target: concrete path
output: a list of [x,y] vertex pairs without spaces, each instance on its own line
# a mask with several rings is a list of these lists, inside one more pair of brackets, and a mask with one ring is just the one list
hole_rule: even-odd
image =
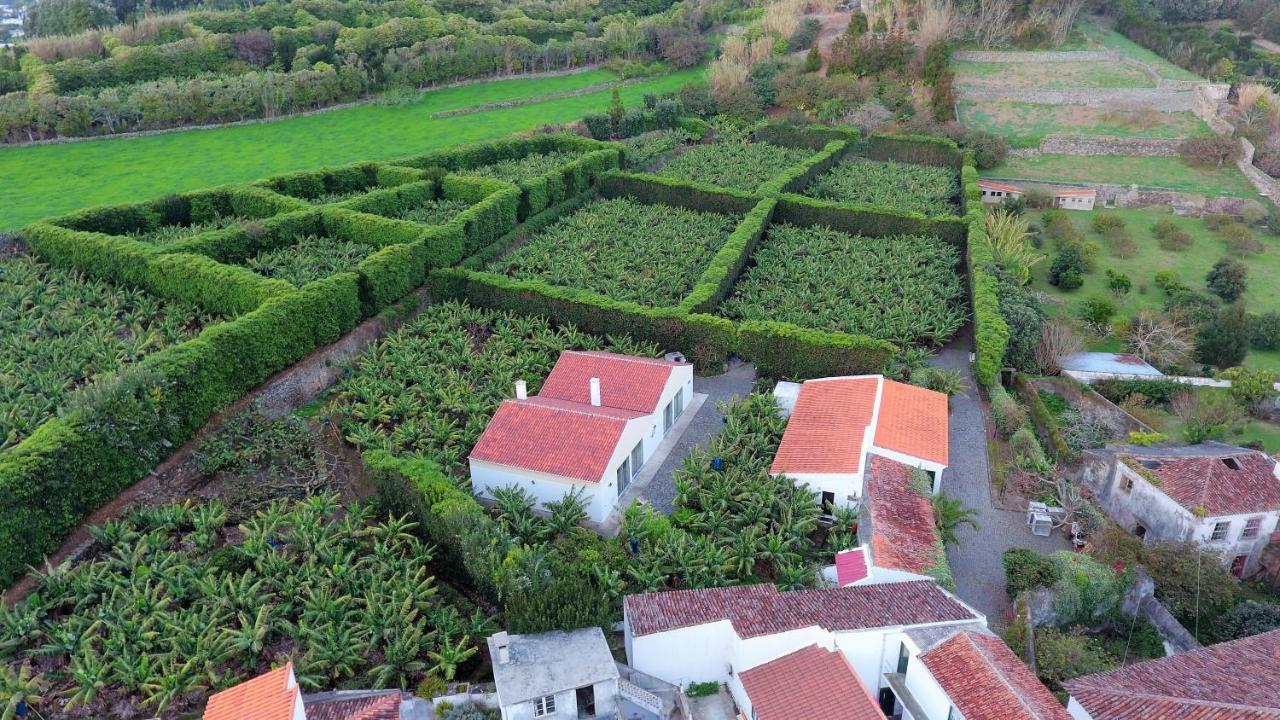
[[967,329],[930,361],[936,366],[961,371],[964,375],[966,396],[953,398],[949,425],[950,465],[943,473],[941,491],[975,510],[980,529],[976,531],[965,524],[957,532],[959,542],[947,548],[947,555],[956,583],[958,597],[985,614],[993,627],[1004,627],[1004,615],[1012,606],[1006,593],[1002,559],[1003,552],[1010,547],[1028,547],[1042,554],[1070,548],[1067,540],[1059,531],[1047,538],[1034,536],[1026,529],[1024,513],[999,510],[993,505],[987,451],[988,433],[981,402],[968,359],[973,344]]

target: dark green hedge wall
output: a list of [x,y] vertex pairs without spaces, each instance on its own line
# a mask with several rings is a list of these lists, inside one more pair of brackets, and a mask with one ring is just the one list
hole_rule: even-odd
[[898,350],[889,342],[868,337],[806,329],[787,323],[767,321],[745,321],[738,324],[738,351],[743,358],[754,362],[760,374],[768,377],[802,379],[818,377],[881,373]]
[[759,200],[759,196],[697,183],[692,183],[654,175],[617,172],[608,172],[599,177],[597,188],[601,195],[606,198],[631,197],[643,203],[669,205],[697,211],[743,214],[755,207]]

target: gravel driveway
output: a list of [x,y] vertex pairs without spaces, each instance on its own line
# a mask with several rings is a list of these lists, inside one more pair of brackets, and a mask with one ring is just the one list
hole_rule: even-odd
[[992,502],[990,475],[986,448],[988,437],[981,403],[968,360],[972,342],[967,330],[930,361],[937,366],[961,371],[965,376],[966,397],[953,397],[949,427],[950,465],[943,473],[941,491],[975,510],[980,529],[976,531],[966,525],[957,530],[958,543],[947,548],[947,556],[955,578],[958,596],[988,616],[989,625],[1003,627],[1011,603],[1006,593],[1002,559],[1003,552],[1010,547],[1027,547],[1043,554],[1070,548],[1070,544],[1059,530],[1048,538],[1033,536],[1025,526],[1025,514],[996,509]]

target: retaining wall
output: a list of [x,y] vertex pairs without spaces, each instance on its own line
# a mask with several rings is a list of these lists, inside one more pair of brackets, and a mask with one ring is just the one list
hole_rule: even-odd
[[1252,164],[1256,148],[1246,138],[1240,138],[1242,150],[1241,156],[1236,163],[1238,168],[1262,195],[1269,196],[1272,203],[1280,207],[1280,181],[1274,179]]
[[953,59],[962,61],[988,63],[1053,63],[1115,61],[1119,59],[1118,52],[1111,50],[1081,51],[990,51],[960,50],[953,53]]
[[1096,183],[1053,183],[1045,181],[1028,181],[1024,179],[987,177],[983,180],[1015,184],[1025,188],[1040,188],[1050,191],[1054,188],[1068,187],[1077,188],[1091,188],[1097,191],[1098,196],[1096,208],[1109,207],[1129,208],[1170,207],[1178,215],[1195,215],[1219,213],[1240,215],[1246,207],[1260,205],[1257,201],[1251,199],[1227,197],[1211,197],[1156,188],[1138,186]]
[[1074,105],[1125,110],[1151,110],[1165,112],[1195,112],[1197,104],[1195,91],[1168,90],[1157,88],[1068,88],[1062,89],[981,87],[969,85],[958,85],[956,90],[959,100],[1001,102],[1013,102],[1054,105]]
[[1184,138],[1144,138],[1054,134],[1045,136],[1041,141],[1038,149],[1040,153],[1061,154],[1086,156],[1101,155],[1150,156],[1161,157],[1176,156]]

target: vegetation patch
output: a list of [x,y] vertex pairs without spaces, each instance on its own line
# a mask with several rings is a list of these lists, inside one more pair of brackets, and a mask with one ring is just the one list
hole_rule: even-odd
[[915,212],[930,216],[958,214],[959,208],[955,201],[959,192],[959,180],[955,171],[946,168],[889,161],[874,161],[861,158],[849,158],[836,165],[829,171],[816,178],[804,191],[810,197],[846,204],[861,204],[887,208],[901,212]]
[[64,696],[71,715],[94,717],[184,716],[198,710],[207,695],[292,660],[299,683],[309,689],[340,687],[406,688],[430,675],[449,678],[476,652],[476,640],[494,630],[492,620],[480,613],[463,614],[444,600],[428,569],[433,552],[410,532],[413,524],[390,518],[375,524],[370,507],[341,508],[333,496],[316,496],[290,507],[278,501],[238,526],[230,525],[227,509],[218,501],[142,509],[92,530],[95,542],[79,564],[64,563],[43,574],[39,590],[0,616],[0,630],[14,659],[37,667],[25,683],[8,685],[9,692],[32,689],[31,695]]
[[466,458],[501,401],[512,396],[515,380],[526,380],[530,394],[535,394],[564,349],[605,350],[643,356],[658,356],[658,347],[624,338],[603,338],[583,333],[568,325],[553,328],[545,319],[484,310],[457,303],[434,305],[407,326],[381,340],[361,355],[351,374],[338,385],[333,411],[341,416],[346,439],[360,448],[376,448],[433,460],[449,472],[465,474]]
[[376,247],[367,244],[341,240],[326,236],[306,236],[290,246],[264,252],[246,260],[245,265],[250,269],[265,277],[283,280],[300,287],[311,281],[325,278],[340,272],[352,270],[360,261],[377,251]]
[[541,280],[556,285],[590,290],[618,299],[660,307],[678,305],[735,226],[737,219],[725,214],[700,212],[667,206],[645,204],[625,198],[596,201],[534,236],[527,244],[489,266],[489,270],[517,278]]
[[734,141],[692,147],[666,164],[659,172],[663,176],[737,190],[752,191],[784,170],[812,156],[812,150],[785,148],[771,144]]
[[531,154],[522,158],[507,160],[476,168],[464,170],[458,174],[492,178],[514,183],[531,178],[541,176],[576,159],[580,155],[577,153],[555,151],[557,152]]
[[231,216],[225,216],[205,223],[193,223],[189,225],[167,225],[150,231],[129,233],[129,236],[137,240],[157,245],[165,245],[206,232],[223,229],[242,224],[245,220]]
[[0,450],[18,442],[54,413],[71,391],[97,375],[109,372],[194,335],[215,318],[185,304],[165,302],[136,289],[122,289],[24,256],[0,261]]
[[958,269],[959,253],[955,247],[937,238],[905,235],[877,238],[851,235],[821,227],[802,228],[784,224],[773,226],[752,259],[753,264],[738,283],[733,295],[721,306],[721,314],[734,319],[783,321],[810,328],[867,335],[900,344],[940,345],[948,340],[967,319],[966,294]]
[[461,200],[451,200],[442,198],[423,203],[414,207],[406,208],[388,216],[394,219],[413,221],[428,225],[440,225],[448,223],[459,213],[471,206],[469,202]]

